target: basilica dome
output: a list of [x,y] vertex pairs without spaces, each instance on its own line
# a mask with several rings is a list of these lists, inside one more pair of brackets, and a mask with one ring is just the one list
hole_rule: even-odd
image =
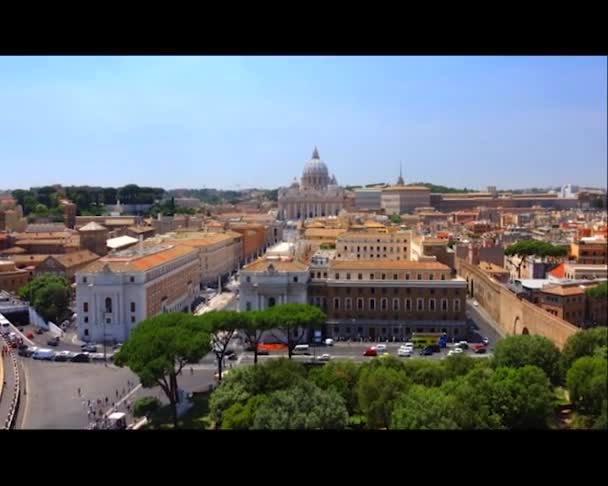
[[324,162],[320,160],[317,148],[315,147],[311,160],[306,163],[302,177],[302,185],[304,188],[321,189],[326,188],[330,181],[328,168]]

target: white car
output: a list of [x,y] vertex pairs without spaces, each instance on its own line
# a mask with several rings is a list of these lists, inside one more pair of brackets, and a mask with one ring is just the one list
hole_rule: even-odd
[[414,343],[410,342],[407,342],[402,346],[406,348],[414,349]]
[[320,356],[317,357],[317,361],[329,361],[331,360],[331,356],[329,354],[325,353]]
[[377,346],[376,344],[376,349],[379,353],[381,352],[385,352],[386,350],[386,345],[384,344],[378,344]]
[[326,346],[333,346],[334,344],[334,340],[330,338],[327,338],[325,341]]
[[463,350],[460,348],[455,348],[451,350],[447,353],[447,355],[448,357],[459,354],[463,353]]
[[398,350],[398,356],[401,357],[411,357],[412,353],[412,351],[410,348],[400,347]]
[[489,343],[489,339],[486,337],[484,337],[482,341],[484,343],[482,344],[488,345]]

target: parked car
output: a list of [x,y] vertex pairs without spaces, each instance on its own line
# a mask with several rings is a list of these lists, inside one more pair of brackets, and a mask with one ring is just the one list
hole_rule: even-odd
[[33,354],[38,348],[36,347],[31,347],[26,345],[24,346],[20,346],[18,350],[18,355],[22,356],[23,357],[31,357]]
[[269,351],[266,349],[261,349],[257,351],[258,356],[266,355],[269,355]]
[[385,352],[386,350],[386,345],[384,344],[380,344],[376,345],[376,350],[379,352]]
[[468,342],[466,341],[461,341],[457,343],[456,342],[455,347],[457,347],[463,349],[468,349],[469,347]]
[[431,349],[433,353],[441,352],[441,348],[439,344],[432,344],[427,347]]
[[433,354],[433,350],[431,346],[427,346],[420,351],[420,355],[425,356],[429,356]]
[[486,337],[484,337],[482,341],[484,343],[482,344],[488,345],[489,343],[489,339]]
[[485,346],[481,346],[474,349],[474,353],[479,354],[484,354],[488,351],[487,350]]
[[54,361],[64,362],[69,361],[77,354],[69,351],[61,351],[57,353],[56,352],[54,359]]
[[73,357],[72,357],[70,361],[73,362],[81,362],[79,363],[85,362],[89,362],[90,360],[89,355],[86,353],[78,353]]
[[412,353],[412,351],[410,348],[400,347],[398,350],[398,356],[401,357],[411,357]]
[[317,357],[317,361],[325,361],[323,362],[329,361],[331,360],[331,356],[329,354],[325,353],[320,356]]
[[85,352],[96,353],[97,351],[97,345],[88,343],[90,344],[85,344],[81,346],[81,351]]
[[238,357],[237,353],[233,353],[229,355],[228,356],[228,360],[235,361],[239,358]]
[[333,346],[334,344],[334,339],[330,338],[327,338],[325,341],[326,346]]
[[38,327],[35,329],[35,333],[38,335],[40,335],[44,332],[42,328]]
[[59,338],[57,337],[53,337],[55,338],[52,338],[47,341],[47,345],[52,346],[58,346],[59,342]]
[[105,357],[103,353],[91,353],[88,355],[90,360],[97,361],[104,361],[105,359]]
[[378,353],[376,347],[373,347],[373,346],[369,348],[364,352],[363,356],[378,356]]
[[37,349],[32,355],[33,360],[34,359],[41,360],[51,360],[55,357],[55,352],[49,349]]

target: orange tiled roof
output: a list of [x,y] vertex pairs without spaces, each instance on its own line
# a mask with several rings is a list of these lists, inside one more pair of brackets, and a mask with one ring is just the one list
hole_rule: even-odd
[[558,278],[564,278],[565,276],[565,263],[562,263],[552,270],[548,272],[551,276]]
[[345,229],[323,228],[310,228],[305,230],[304,237],[327,237],[331,238],[331,237],[335,238],[342,234],[348,231]]
[[308,266],[295,260],[288,261],[278,260],[273,260],[262,257],[247,265],[243,269],[244,271],[263,272],[267,271],[269,265],[272,264],[276,271],[283,272],[290,272],[307,271]]
[[88,250],[83,250],[75,252],[59,255],[54,255],[53,258],[63,265],[66,268],[68,268],[84,264],[85,263],[92,262],[100,258],[98,255]]
[[92,273],[101,271],[107,265],[113,272],[146,271],[196,251],[195,249],[189,246],[179,245],[175,245],[155,253],[142,256],[127,257],[113,256],[106,256],[95,261],[83,269],[83,272],[90,272]]
[[584,290],[577,286],[572,287],[552,286],[547,287],[542,287],[541,292],[555,295],[564,296],[580,295],[584,293]]

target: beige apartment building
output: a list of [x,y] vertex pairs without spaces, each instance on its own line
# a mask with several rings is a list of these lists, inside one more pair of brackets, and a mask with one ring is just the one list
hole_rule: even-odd
[[339,235],[336,239],[336,260],[376,260],[380,259],[399,260],[411,260],[411,251],[412,231],[403,231],[392,233],[353,232],[351,231]]
[[[332,337],[406,340],[413,332],[444,332],[454,339],[466,335],[466,318],[465,314],[466,282],[463,278],[451,278],[451,269],[445,265],[435,262],[428,263],[390,260],[334,260],[319,258],[310,275],[311,279],[308,295],[309,303],[320,307],[327,315],[327,335]],[[327,272],[321,271],[325,263]]]

